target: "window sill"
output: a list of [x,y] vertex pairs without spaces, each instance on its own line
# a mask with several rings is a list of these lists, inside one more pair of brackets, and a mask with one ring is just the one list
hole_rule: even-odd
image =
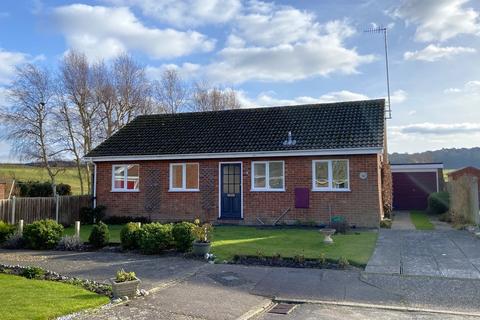
[[313,189],[310,191],[315,192],[351,192],[351,189]]
[[172,193],[179,192],[200,192],[200,190],[198,189],[169,189],[168,192],[174,192]]
[[137,193],[141,191],[137,189],[138,190],[133,190],[117,189],[112,189],[111,192],[114,193]]
[[250,192],[284,192],[287,190],[285,189],[250,189]]

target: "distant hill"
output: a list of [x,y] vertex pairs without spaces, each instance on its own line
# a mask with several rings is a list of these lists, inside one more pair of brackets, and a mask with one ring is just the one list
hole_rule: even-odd
[[428,151],[417,153],[407,154],[409,153],[394,153],[389,155],[390,163],[406,163],[439,162],[443,162],[446,169],[455,169],[467,166],[471,166],[480,167],[480,147],[476,147],[474,148],[458,148],[444,149],[433,151]]

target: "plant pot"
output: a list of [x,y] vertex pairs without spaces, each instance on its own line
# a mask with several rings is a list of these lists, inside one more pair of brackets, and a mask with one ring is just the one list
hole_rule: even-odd
[[112,292],[114,297],[117,298],[121,298],[125,296],[131,298],[135,297],[138,289],[141,282],[140,279],[136,278],[136,280],[121,282],[116,282],[115,278],[111,278],[110,280],[112,287]]
[[333,240],[331,237],[336,231],[335,229],[327,228],[323,229],[320,229],[320,234],[321,232],[324,236],[324,241],[322,241],[326,244],[333,244]]
[[193,244],[193,253],[198,256],[206,256],[204,255],[210,252],[211,244],[210,242],[199,242],[195,241]]

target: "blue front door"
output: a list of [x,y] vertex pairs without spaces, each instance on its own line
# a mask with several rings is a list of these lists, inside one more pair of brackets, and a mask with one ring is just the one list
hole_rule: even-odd
[[221,218],[232,219],[241,219],[242,203],[241,167],[241,163],[229,163],[227,164],[221,164],[221,181],[220,185],[221,189],[220,191],[221,203]]

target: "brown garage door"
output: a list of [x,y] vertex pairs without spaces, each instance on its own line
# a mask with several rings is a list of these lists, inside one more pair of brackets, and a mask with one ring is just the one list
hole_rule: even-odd
[[393,207],[397,210],[423,210],[427,208],[427,200],[430,193],[437,191],[437,180],[435,172],[392,172],[393,184]]

